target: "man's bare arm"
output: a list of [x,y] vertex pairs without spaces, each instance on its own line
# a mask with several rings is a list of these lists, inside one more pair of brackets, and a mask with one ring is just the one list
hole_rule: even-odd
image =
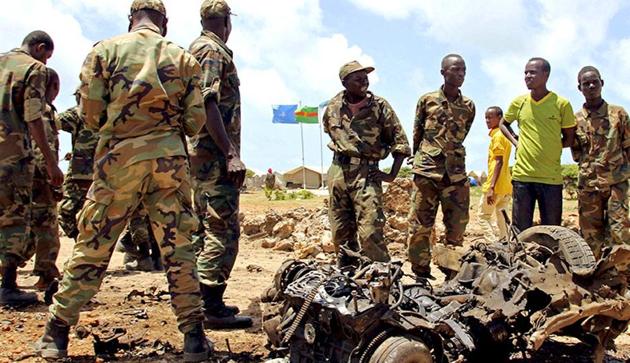
[[500,123],[499,127],[504,136],[516,147],[514,148],[518,148],[518,137],[511,127],[509,123],[504,119],[502,119]]
[[573,145],[575,136],[576,127],[573,127],[569,128],[563,128],[561,129],[562,135],[562,147],[565,148],[570,147]]

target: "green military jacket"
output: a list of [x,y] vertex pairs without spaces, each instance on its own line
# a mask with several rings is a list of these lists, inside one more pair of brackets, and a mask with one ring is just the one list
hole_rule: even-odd
[[[33,58],[26,52],[20,49],[16,49],[0,55],[0,168],[12,165],[23,159],[32,157],[32,147],[27,124],[29,122],[41,119],[46,103],[44,99],[45,95],[47,71],[45,65]],[[5,172],[0,171],[0,178]]]
[[413,135],[415,156],[414,154],[413,173],[438,181],[440,181],[446,174],[452,182],[457,182],[467,178],[465,163],[466,152],[463,143],[472,125],[476,113],[474,102],[460,93],[455,101],[449,102],[441,88],[436,91],[421,96],[417,104]]
[[328,146],[332,151],[346,156],[374,160],[382,160],[391,153],[407,156],[411,154],[410,147],[406,135],[396,114],[391,106],[385,99],[368,92],[368,103],[352,116],[343,90],[330,100],[323,117],[323,130],[330,135],[331,140]]
[[[42,119],[48,145],[56,161],[59,162],[58,154],[59,148],[58,131],[56,121],[56,110],[53,105],[46,104],[44,112],[42,114]],[[31,140],[32,143],[35,166],[38,170],[40,174],[47,177],[47,173],[46,162],[42,152],[36,144],[34,140]]]
[[98,43],[87,56],[80,75],[81,115],[87,127],[98,131],[99,138],[94,159],[97,164],[115,161],[117,165],[126,166],[140,161],[172,156],[186,156],[186,148],[183,135],[194,136],[205,122],[205,111],[199,85],[201,72],[199,64],[189,53],[160,35],[159,28],[153,25],[142,25],[134,28],[130,32]]
[[66,178],[77,180],[92,180],[93,172],[94,154],[98,140],[98,136],[93,130],[86,128],[78,113],[78,107],[74,106],[63,112],[57,116],[61,129],[71,134],[71,139],[72,151]]
[[[227,46],[216,34],[204,30],[198,38],[190,45],[189,50],[201,65],[202,72],[201,83],[202,92],[204,100],[209,99],[214,99],[218,106],[227,135],[236,150],[240,152],[241,136],[241,116],[240,83],[232,52]],[[208,133],[204,127],[199,134],[188,141],[191,152],[192,175],[203,179],[208,168],[203,165],[225,157]]]
[[571,148],[574,160],[579,164],[578,187],[585,190],[606,190],[612,185],[622,182],[627,182],[630,177],[630,121],[627,113],[623,107],[609,104],[604,102],[597,111],[590,111],[584,107],[579,111],[575,113],[577,124],[575,141]]

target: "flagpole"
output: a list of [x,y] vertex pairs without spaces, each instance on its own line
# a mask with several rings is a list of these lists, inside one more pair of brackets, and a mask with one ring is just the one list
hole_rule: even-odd
[[[300,126],[301,142],[302,162],[303,185],[303,190],[307,189],[306,188],[306,178],[305,161],[304,144],[303,127],[303,123],[299,122]],[[300,110],[302,106],[301,101],[299,101],[298,111],[299,110]]]
[[323,110],[323,108],[319,108],[318,111],[318,119],[320,138],[320,161],[321,181],[320,188],[323,189],[324,187],[324,173],[323,154],[323,123],[322,121],[323,117],[320,117],[321,112],[319,112],[320,109]]

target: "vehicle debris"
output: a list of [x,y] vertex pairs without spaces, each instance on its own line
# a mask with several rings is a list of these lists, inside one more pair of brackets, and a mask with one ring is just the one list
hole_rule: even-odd
[[435,288],[424,282],[403,284],[402,262],[364,264],[350,269],[293,260],[286,261],[277,272],[273,285],[264,296],[263,328],[275,353],[288,357],[290,362],[468,362],[506,359],[512,353],[533,353],[553,334],[575,337],[591,346],[594,362],[603,362],[605,350],[612,347],[614,338],[626,329],[630,320],[630,299],[625,297],[629,275],[630,247],[619,246],[609,249],[599,261],[595,260],[589,247],[578,234],[563,227],[553,226],[535,226],[506,240],[492,243],[478,241],[460,253],[458,270],[454,278]]

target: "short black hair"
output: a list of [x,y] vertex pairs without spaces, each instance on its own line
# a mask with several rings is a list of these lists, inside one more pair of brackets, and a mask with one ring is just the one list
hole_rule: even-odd
[[50,35],[45,32],[40,30],[36,30],[28,34],[23,40],[22,45],[33,46],[43,43],[47,50],[54,50],[54,43]]
[[503,116],[503,112],[501,108],[502,107],[496,106],[492,106],[488,107],[487,111],[492,110],[494,110],[499,117],[501,117]]
[[592,66],[588,65],[590,66],[586,66],[582,67],[578,73],[578,83],[580,83],[581,77],[584,73],[589,72],[595,72],[601,81],[601,75],[599,71],[596,67]]
[[550,73],[551,69],[550,63],[545,59],[541,57],[533,57],[528,60],[528,63],[534,61],[540,61],[542,64],[542,70],[547,73]]
[[50,86],[53,81],[59,81],[59,76],[57,72],[53,69],[49,67],[47,67],[47,86]]
[[150,19],[153,23],[158,23],[162,21],[166,16],[160,12],[152,9],[140,9],[131,13],[131,16],[138,16],[136,17],[141,18],[145,17]]
[[441,63],[441,69],[444,69],[445,63],[449,58],[457,58],[462,60],[462,61],[464,60],[462,56],[458,54],[452,53],[450,53],[443,57]]

